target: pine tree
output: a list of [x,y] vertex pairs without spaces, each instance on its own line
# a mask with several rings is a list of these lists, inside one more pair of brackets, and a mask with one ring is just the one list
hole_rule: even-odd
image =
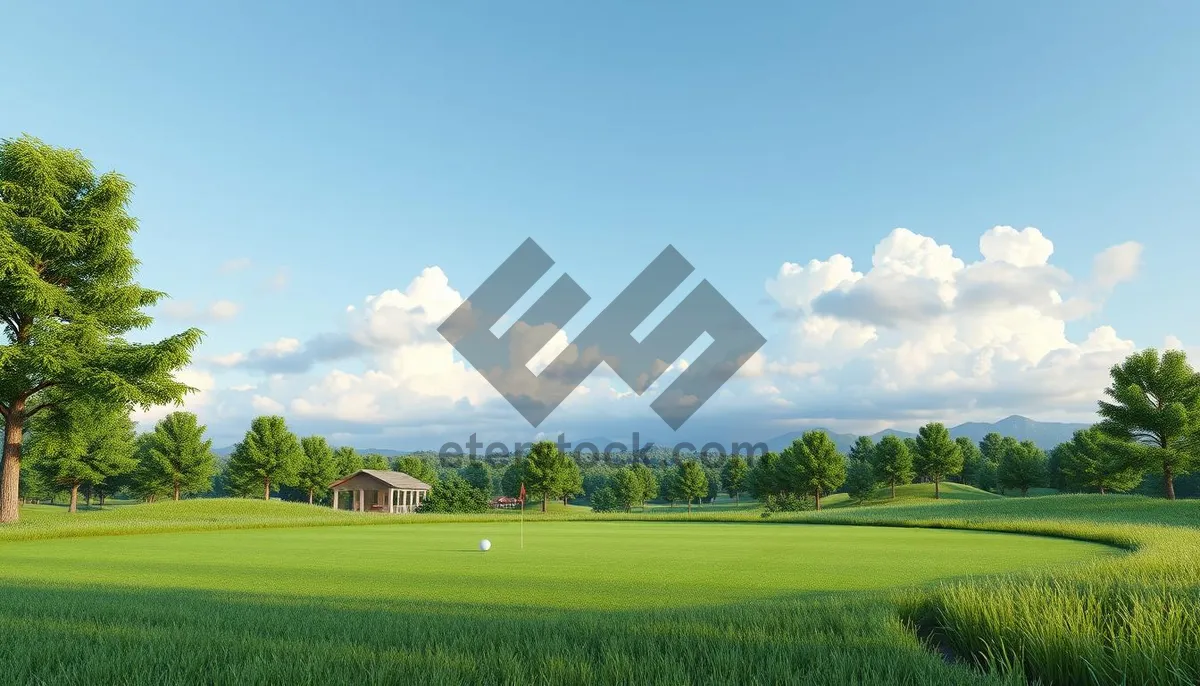
[[175,500],[179,500],[183,494],[206,491],[211,487],[212,479],[216,472],[216,459],[212,451],[212,441],[203,439],[206,427],[199,424],[196,415],[186,412],[173,412],[157,422],[153,431],[146,435],[142,462],[138,471],[140,478],[154,480],[170,490]]
[[112,406],[133,404],[144,408],[176,402],[192,389],[174,378],[174,372],[187,365],[202,332],[193,328],[155,343],[132,343],[122,338],[130,331],[147,327],[153,319],[142,311],[165,295],[142,287],[133,280],[138,264],[130,246],[138,223],[126,212],[133,186],[117,173],[95,174],[90,163],[77,151],[52,147],[33,137],[0,140],[0,330],[0,418],[4,425],[3,467],[0,476],[0,523],[19,520],[19,488],[25,423],[59,403],[87,397]]
[[271,491],[282,485],[294,485],[297,477],[297,471],[304,457],[299,441],[288,429],[284,418],[279,416],[261,416],[254,419],[242,442],[236,446],[229,462],[229,474],[231,483],[238,492],[244,495],[252,493],[256,486],[261,488],[264,500],[269,500]]

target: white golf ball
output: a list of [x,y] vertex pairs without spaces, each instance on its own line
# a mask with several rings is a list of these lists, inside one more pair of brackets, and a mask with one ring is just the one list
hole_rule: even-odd
[[480,541],[479,547],[481,551],[486,551],[490,549],[491,545],[490,541],[486,539]]

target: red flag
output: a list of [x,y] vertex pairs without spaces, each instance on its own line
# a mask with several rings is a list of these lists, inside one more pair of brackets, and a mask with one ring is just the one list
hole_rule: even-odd
[[526,496],[526,491],[524,483],[522,481],[520,488],[520,490],[518,498],[521,503],[524,503]]

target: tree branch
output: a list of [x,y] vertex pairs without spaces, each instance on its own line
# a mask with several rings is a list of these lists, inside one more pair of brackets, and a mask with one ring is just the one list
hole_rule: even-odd
[[25,413],[24,417],[27,419],[31,418],[42,410],[54,407],[58,407],[58,402],[47,402],[36,406],[32,409]]

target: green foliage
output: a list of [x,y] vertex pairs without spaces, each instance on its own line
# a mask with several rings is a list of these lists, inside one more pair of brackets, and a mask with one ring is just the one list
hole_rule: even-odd
[[62,402],[87,399],[113,406],[151,406],[178,402],[191,388],[175,379],[173,373],[187,365],[202,333],[194,328],[155,343],[131,343],[123,338],[131,331],[146,328],[153,319],[142,310],[155,304],[164,294],[141,287],[133,280],[138,263],[130,247],[137,223],[127,212],[133,185],[116,173],[95,174],[90,163],[78,151],[52,147],[30,136],[0,140],[0,330],[0,419],[4,424],[3,474],[0,478],[0,522],[18,520],[22,438],[26,421]]
[[474,487],[482,491],[490,497],[492,493],[492,477],[491,468],[485,463],[478,461],[472,461],[465,467],[460,470],[460,475],[469,483]]
[[391,467],[388,458],[380,454],[368,454],[363,457],[364,469],[383,471],[390,471]]
[[564,504],[568,504],[568,499],[573,496],[582,495],[584,491],[582,472],[578,464],[567,455],[564,478],[560,495],[563,499]]
[[429,461],[413,455],[407,455],[397,459],[395,463],[395,471],[403,472],[416,479],[432,486],[436,485],[439,480],[438,473],[436,469]]
[[859,460],[869,464],[874,461],[874,451],[875,445],[871,437],[865,436],[858,436],[847,457],[853,460]]
[[821,508],[820,495],[833,492],[844,483],[846,476],[846,458],[838,452],[835,444],[824,431],[814,430],[806,432],[783,451],[780,458],[788,492],[813,493],[816,510]]
[[212,480],[217,471],[216,458],[212,451],[212,441],[204,438],[206,427],[200,424],[194,414],[186,412],[173,412],[157,422],[154,428],[139,443],[139,464],[136,473],[136,481],[140,482],[138,489],[142,494],[171,494],[176,501],[183,495],[207,492],[212,487]]
[[28,449],[32,464],[41,478],[71,491],[70,511],[76,511],[77,491],[81,485],[100,486],[110,479],[134,470],[138,463],[134,456],[136,436],[128,405],[104,403],[82,397],[72,400],[55,401],[55,405],[33,419]]
[[644,503],[643,483],[631,467],[618,469],[612,479],[612,485],[610,490],[617,503],[623,510],[630,511],[632,506]]
[[488,496],[484,491],[473,486],[456,473],[452,473],[446,478],[437,482],[421,502],[417,512],[430,513],[483,513],[489,510]]
[[1011,438],[1006,444],[1006,448],[998,468],[998,480],[1004,488],[1019,489],[1025,496],[1029,489],[1044,484],[1047,477],[1047,459],[1045,453],[1037,445],[1030,441],[1018,442]]
[[910,483],[914,475],[913,464],[913,456],[906,442],[895,435],[885,435],[873,451],[874,460],[872,464],[876,477],[880,481],[886,483],[890,486],[892,496],[894,499],[896,486]]
[[940,497],[940,481],[947,476],[961,472],[963,465],[963,456],[959,445],[951,439],[948,431],[943,424],[934,422],[921,427],[916,438],[916,453],[914,457],[914,466],[918,474],[933,481],[935,485],[935,498]]
[[761,516],[767,518],[774,514],[779,513],[801,512],[815,509],[813,498],[792,493],[785,493],[776,495],[768,495],[764,500],[764,510]]
[[600,465],[595,464],[587,466],[583,471],[583,480],[584,494],[590,498],[598,489],[611,486],[611,482],[616,470],[612,467],[608,465]]
[[751,469],[748,481],[748,490],[753,497],[760,500],[765,499],[767,495],[780,494],[784,489],[783,481],[780,468],[781,466],[779,453],[766,452]]
[[344,478],[360,470],[365,469],[365,463],[362,457],[353,447],[347,446],[339,447],[334,450],[334,459],[337,466],[337,478]]
[[880,483],[876,478],[873,466],[864,459],[848,458],[847,465],[845,486],[848,494],[852,499],[860,501],[868,498],[874,493]]
[[562,497],[565,492],[573,487],[573,475],[571,467],[574,463],[569,456],[559,450],[557,444],[552,441],[538,441],[531,446],[523,466],[523,474],[528,495],[542,498],[542,512],[546,512],[548,500]]
[[961,471],[963,483],[975,485],[979,477],[979,473],[983,466],[983,454],[979,446],[968,437],[960,436],[954,440],[958,446],[962,456],[963,466]]
[[746,489],[750,469],[746,459],[739,455],[734,455],[725,464],[721,472],[721,484],[727,494],[737,502],[741,493]]
[[279,416],[261,416],[254,419],[242,442],[236,445],[229,462],[230,487],[239,495],[248,496],[261,492],[264,499],[269,499],[270,493],[281,485],[294,485],[304,456],[299,441],[288,429],[284,418]]
[[525,481],[525,457],[519,456],[504,470],[501,482],[501,491],[503,495],[514,498],[519,497],[521,484]]
[[653,471],[644,464],[636,463],[629,467],[630,471],[637,477],[641,484],[641,494],[635,503],[644,507],[647,501],[651,500],[657,496],[659,491],[659,486],[658,481]]
[[699,462],[693,459],[687,459],[680,463],[674,485],[677,490],[677,499],[687,501],[689,513],[691,509],[691,502],[695,499],[702,499],[708,492],[708,478]]
[[291,484],[305,491],[308,496],[308,502],[312,504],[316,495],[322,496],[328,492],[330,484],[339,479],[339,466],[333,451],[323,436],[309,436],[300,440],[302,458],[297,469],[295,482]]
[[590,499],[591,503],[592,511],[599,513],[611,512],[616,511],[622,507],[620,500],[613,488],[608,486],[603,486],[593,492]]
[[1100,400],[1098,413],[1102,418],[1098,428],[1113,437],[1143,446],[1139,453],[1144,461],[1162,475],[1166,498],[1174,500],[1174,476],[1188,473],[1197,465],[1200,450],[1200,410],[1200,377],[1187,362],[1185,352],[1170,349],[1160,356],[1156,349],[1147,349],[1129,356],[1122,364],[1113,366],[1110,371],[1111,383],[1104,393],[1108,400]]
[[1075,432],[1071,441],[1061,444],[1055,448],[1059,470],[1068,484],[1077,487],[1098,490],[1101,494],[1111,491],[1119,492],[1132,490],[1140,484],[1143,476],[1143,466],[1129,443],[1115,439],[1094,427]]

